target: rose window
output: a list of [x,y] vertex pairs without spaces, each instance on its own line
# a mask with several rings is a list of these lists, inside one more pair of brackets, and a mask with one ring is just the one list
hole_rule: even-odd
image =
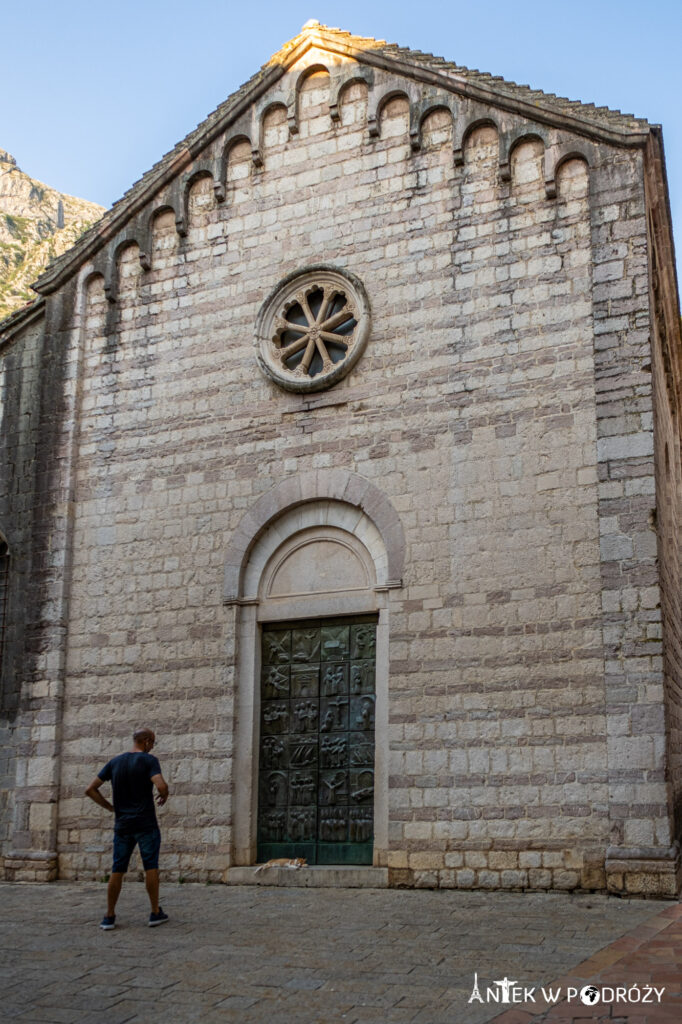
[[266,375],[288,390],[301,392],[321,390],[334,384],[349,372],[360,356],[366,344],[370,326],[369,303],[362,284],[353,275],[328,267],[314,267],[291,275],[280,284],[266,301],[259,314],[257,329],[260,365]]

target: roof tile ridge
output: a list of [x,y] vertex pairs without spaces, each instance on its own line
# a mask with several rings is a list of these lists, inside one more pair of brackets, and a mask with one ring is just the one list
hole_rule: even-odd
[[359,43],[375,44],[383,48],[389,45],[385,39],[366,36],[359,36],[347,30],[343,30],[338,27],[334,27],[325,25],[320,25],[315,28],[321,35],[328,34],[349,38]]
[[45,305],[45,300],[43,296],[38,295],[26,303],[3,318],[0,318],[0,346],[4,346],[14,328],[19,325],[29,316],[34,312],[38,312],[40,307]]
[[457,64],[442,57],[422,51],[400,46],[396,44],[387,44],[382,48],[392,54],[397,53],[419,63],[437,64],[440,69],[451,70],[464,77],[498,83],[502,89],[513,91],[522,91],[529,94],[534,99],[566,104],[574,109],[597,114],[615,122],[625,119],[634,120],[641,124],[649,124],[648,120],[631,114],[623,114],[619,109],[580,100],[575,100],[536,88],[524,83],[518,83],[503,76]]

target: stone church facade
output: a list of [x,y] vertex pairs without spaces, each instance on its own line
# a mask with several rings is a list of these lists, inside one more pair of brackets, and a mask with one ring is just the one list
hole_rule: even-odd
[[109,870],[109,821],[83,797],[95,770],[127,745],[132,726],[152,725],[173,796],[162,812],[163,864],[170,876],[219,881],[269,856],[305,855],[311,864],[376,867],[390,885],[509,889],[581,889],[672,896],[679,891],[682,796],[680,551],[680,353],[679,310],[660,128],[631,116],[550,96],[421,54],[312,23],[159,163],[35,284],[39,299],[2,324],[1,546],[2,666],[0,861],[5,879],[94,878]]

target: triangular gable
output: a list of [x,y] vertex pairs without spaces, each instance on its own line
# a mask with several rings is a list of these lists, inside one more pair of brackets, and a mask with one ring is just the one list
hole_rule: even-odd
[[545,176],[548,196],[553,194],[555,171],[561,161],[571,155],[575,135],[587,141],[580,154],[591,164],[590,141],[618,146],[644,147],[649,134],[649,122],[605,108],[564,99],[462,67],[433,56],[310,22],[251,78],[138,181],[72,248],[52,263],[33,286],[41,295],[53,292],[85,262],[96,256],[106,246],[109,251],[101,271],[110,279],[107,267],[121,246],[132,241],[139,243],[144,266],[147,227],[134,221],[155,197],[168,190],[180,235],[186,231],[186,197],[193,179],[200,174],[212,174],[217,201],[224,200],[224,156],[231,140],[249,139],[256,166],[261,160],[259,119],[275,101],[287,107],[290,133],[297,132],[297,88],[295,70],[303,72],[307,53],[316,52],[329,56],[325,63],[330,73],[330,116],[338,119],[338,95],[353,76],[365,79],[369,87],[368,138],[378,135],[381,105],[398,91],[408,96],[410,104],[410,138],[413,149],[419,149],[421,125],[427,113],[437,106],[448,107],[454,116],[454,163],[462,162],[462,145],[470,128],[483,122],[494,123],[500,137],[500,176],[508,181],[510,153],[515,143],[529,132],[529,121],[546,146]]

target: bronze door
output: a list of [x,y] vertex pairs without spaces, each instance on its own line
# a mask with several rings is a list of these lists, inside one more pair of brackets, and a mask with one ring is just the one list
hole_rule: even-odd
[[277,857],[305,857],[309,864],[372,864],[373,844],[375,683],[375,652],[376,620],[367,617],[264,626],[262,642],[258,836],[258,862]]

